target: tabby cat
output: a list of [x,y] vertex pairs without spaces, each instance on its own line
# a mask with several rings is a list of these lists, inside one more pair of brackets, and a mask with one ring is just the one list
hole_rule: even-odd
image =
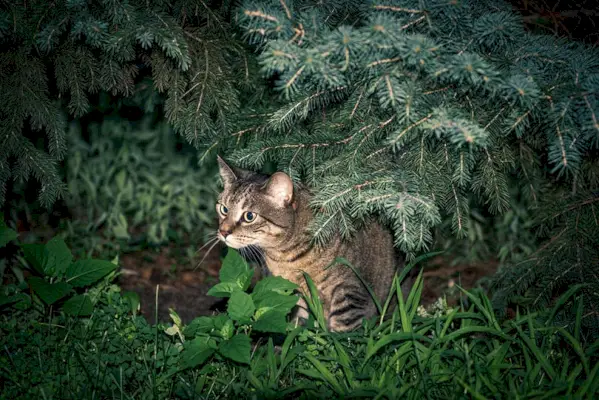
[[[394,248],[392,234],[375,222],[368,223],[347,242],[337,237],[325,248],[314,246],[307,228],[314,217],[308,203],[311,195],[306,187],[299,185],[295,186],[289,176],[279,171],[270,176],[228,166],[219,156],[218,161],[224,189],[219,195],[216,207],[219,215],[218,238],[231,248],[238,249],[253,245],[261,249],[267,268],[271,274],[285,278],[297,284],[305,292],[307,288],[302,272],[309,274],[318,289],[328,327],[332,331],[348,331],[360,326],[363,319],[375,315],[376,308],[367,290],[351,268],[340,264],[326,269],[337,256],[344,257],[354,265],[379,299],[386,299],[397,267],[401,264]],[[306,304],[303,300],[298,303],[297,318],[307,318]]]

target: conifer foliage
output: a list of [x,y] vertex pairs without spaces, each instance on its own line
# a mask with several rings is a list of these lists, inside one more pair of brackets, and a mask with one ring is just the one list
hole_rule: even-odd
[[582,282],[590,286],[584,291],[585,316],[599,322],[597,309],[599,245],[599,51],[581,44],[529,33],[507,3],[492,1],[403,0],[366,2],[346,1],[318,3],[307,1],[246,1],[237,14],[247,40],[257,47],[263,74],[272,80],[284,103],[269,110],[257,124],[247,119],[235,135],[238,142],[248,135],[246,145],[238,147],[231,158],[248,167],[259,167],[272,160],[295,177],[305,178],[315,186],[314,209],[318,211],[313,233],[321,244],[338,231],[349,236],[363,220],[375,214],[393,227],[397,246],[408,253],[428,248],[431,242],[430,228],[450,217],[454,235],[466,237],[473,205],[495,215],[503,213],[516,201],[531,208],[537,220],[537,237],[548,242],[525,263],[505,268],[498,281],[497,302],[503,305],[517,298],[540,307],[569,285]]
[[[10,178],[27,180],[31,177],[40,182],[40,201],[47,206],[64,193],[65,186],[57,170],[58,163],[66,154],[67,118],[83,116],[94,103],[94,94],[102,90],[117,97],[134,95],[139,88],[135,85],[144,75],[152,78],[154,88],[165,95],[165,112],[168,119],[187,140],[196,145],[215,135],[218,130],[228,131],[229,120],[238,108],[238,88],[253,88],[248,69],[250,65],[239,44],[232,39],[229,26],[224,21],[231,5],[227,2],[217,8],[199,0],[156,1],[126,0],[80,0],[58,1],[33,0],[22,2],[2,1],[0,11],[0,91],[3,99],[0,103],[0,203],[4,202],[7,182]],[[33,138],[46,138],[40,142]]]
[[455,235],[465,235],[471,201],[483,202],[493,214],[507,210],[510,202],[508,187],[512,173],[520,174],[522,189],[532,200],[540,198],[541,180],[548,170],[553,179],[587,181],[582,165],[599,146],[599,98],[599,54],[594,48],[527,33],[518,17],[502,2],[468,1],[419,1],[407,0],[360,5],[362,2],[332,2],[320,7],[310,7],[308,2],[297,1],[249,2],[239,11],[239,19],[249,41],[259,46],[259,60],[265,75],[273,79],[286,103],[270,111],[263,124],[247,126],[238,135],[257,132],[248,145],[236,152],[234,158],[246,166],[257,167],[273,159],[295,176],[307,176],[318,188],[314,206],[320,211],[315,233],[322,241],[338,230],[348,234],[353,226],[346,221],[362,220],[374,211],[394,224],[397,245],[405,251],[424,249],[430,241],[429,228],[439,222],[440,215],[451,215]]

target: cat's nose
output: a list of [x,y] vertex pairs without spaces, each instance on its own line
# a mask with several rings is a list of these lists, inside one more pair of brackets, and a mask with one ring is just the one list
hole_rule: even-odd
[[219,233],[225,238],[233,232],[230,230],[219,229]]

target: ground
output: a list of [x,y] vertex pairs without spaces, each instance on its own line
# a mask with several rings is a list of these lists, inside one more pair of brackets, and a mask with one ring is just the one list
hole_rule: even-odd
[[[223,308],[223,300],[206,295],[209,288],[218,282],[218,272],[221,264],[220,259],[222,248],[215,248],[207,255],[203,253],[197,254],[193,261],[182,261],[180,257],[173,256],[170,248],[164,247],[157,251],[145,250],[125,254],[121,257],[122,273],[119,284],[123,290],[135,291],[140,295],[142,312],[152,323],[155,317],[156,289],[158,285],[158,317],[160,321],[169,322],[169,308],[173,308],[186,323],[198,316],[209,315]],[[497,270],[497,263],[492,261],[485,263],[452,265],[438,256],[426,264],[424,275],[424,287],[422,295],[422,304],[426,306],[445,295],[449,304],[455,304],[459,299],[458,285],[467,289],[474,287],[481,278],[492,275]],[[196,266],[204,256],[206,256],[201,265]]]

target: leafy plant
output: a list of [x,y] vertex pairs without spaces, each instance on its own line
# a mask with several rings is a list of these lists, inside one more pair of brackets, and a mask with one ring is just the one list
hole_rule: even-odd
[[[513,319],[501,320],[496,316],[488,298],[481,292],[463,292],[470,305],[451,309],[435,307],[434,316],[418,308],[423,282],[420,277],[406,298],[401,293],[401,276],[394,280],[394,292],[397,296],[395,311],[389,319],[365,321],[363,328],[355,332],[334,334],[308,324],[296,327],[277,317],[288,313],[296,302],[295,285],[280,278],[270,277],[260,281],[250,290],[252,271],[235,251],[230,251],[224,260],[219,282],[211,292],[228,299],[227,313],[198,317],[186,325],[172,310],[173,324],[150,324],[136,312],[136,301],[113,285],[99,284],[94,275],[87,278],[75,271],[69,284],[91,284],[85,288],[96,300],[91,314],[48,313],[39,313],[35,307],[22,307],[18,301],[0,303],[0,389],[6,398],[179,398],[183,399],[212,398],[338,398],[357,397],[446,399],[451,398],[497,398],[550,397],[595,398],[599,393],[599,343],[596,338],[585,338],[581,329],[582,307],[578,306],[574,325],[565,329],[555,318],[570,301],[580,304],[580,286],[573,287],[558,300],[553,308],[542,313],[519,310]],[[44,246],[24,247],[33,255],[32,264],[43,270],[69,269],[68,255],[60,240],[53,239]],[[12,238],[16,235],[3,227],[0,236]],[[15,285],[2,285],[3,295]],[[318,308],[319,300],[316,294],[310,301]],[[64,282],[68,279],[57,278],[46,283]]]
[[229,249],[219,274],[221,281],[209,290],[208,295],[229,298],[227,305],[227,313],[211,317],[200,317],[193,320],[182,332],[182,338],[191,339],[186,342],[181,356],[184,368],[191,368],[205,363],[212,355],[216,354],[227,359],[246,364],[250,364],[250,333],[255,332],[285,334],[287,326],[286,317],[297,302],[297,297],[292,293],[298,286],[282,278],[271,276],[259,281],[249,295],[247,292],[254,272],[235,250]]
[[119,239],[127,243],[145,242],[154,245],[163,243],[177,235],[188,235],[188,239],[195,244],[205,237],[208,229],[214,222],[214,205],[217,191],[214,166],[207,164],[198,168],[193,148],[178,139],[170,126],[164,122],[156,122],[149,116],[137,122],[126,121],[115,115],[104,119],[102,123],[93,123],[83,128],[74,122],[71,127],[69,149],[67,157],[67,205],[74,211],[75,221],[86,221],[90,233],[102,232],[107,239]]
[[[5,292],[0,294],[0,304],[7,304],[18,302],[25,306],[32,303],[32,297],[18,290],[28,288],[31,292],[34,300],[41,300],[41,306],[52,307],[58,305],[63,312],[70,315],[88,316],[92,313],[95,300],[86,293],[78,293],[78,291],[91,285],[113,273],[117,267],[116,259],[112,262],[95,259],[81,259],[73,262],[72,253],[60,237],[56,237],[44,244],[21,244],[20,247],[24,256],[25,266],[31,274],[25,281],[26,285],[7,287]],[[0,237],[13,240],[17,238],[16,232],[5,226],[0,226]],[[9,240],[5,240],[0,246],[4,246]]]

